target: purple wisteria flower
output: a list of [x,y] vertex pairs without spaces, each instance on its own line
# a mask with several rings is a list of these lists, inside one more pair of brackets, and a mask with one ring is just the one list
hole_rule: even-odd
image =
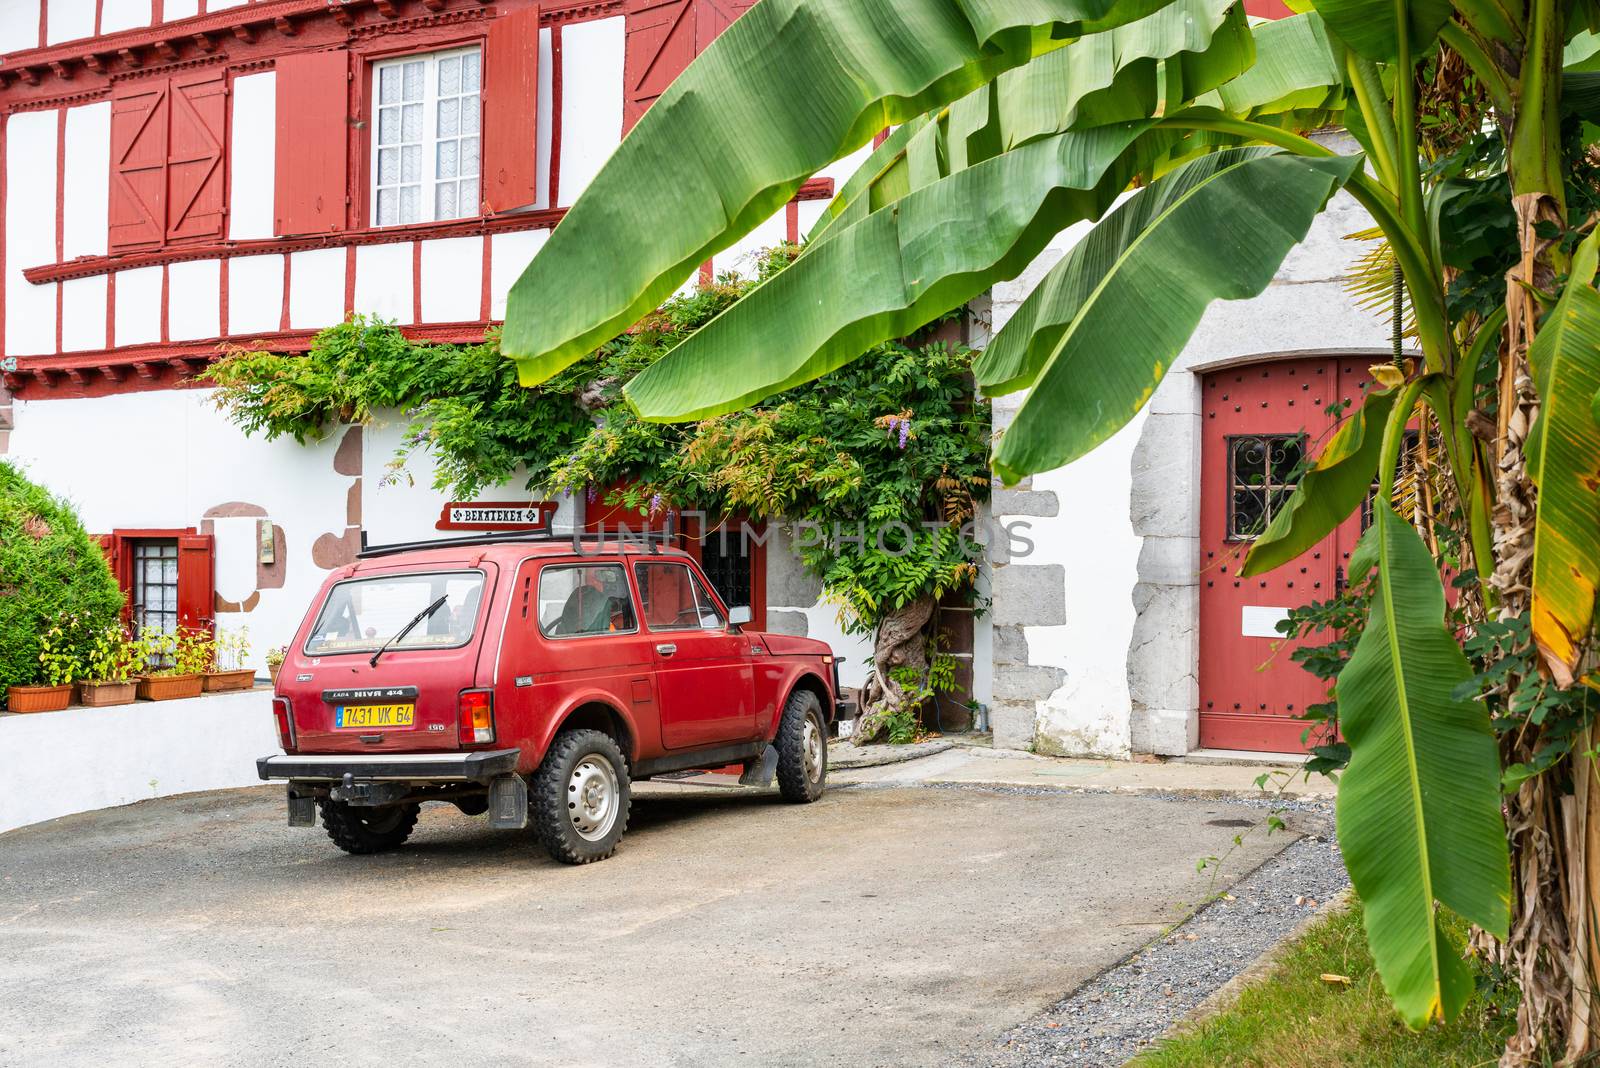
[[649,515],[653,517],[660,510],[662,503],[662,498],[660,493],[656,493],[651,497],[649,507]]
[[587,487],[586,492],[586,499],[588,503],[594,503],[598,498],[598,491],[594,484],[590,483]]

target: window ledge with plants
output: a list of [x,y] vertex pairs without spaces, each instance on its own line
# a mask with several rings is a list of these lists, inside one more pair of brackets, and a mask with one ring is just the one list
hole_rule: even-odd
[[68,504],[27,479],[11,464],[0,462],[0,694],[9,713],[57,712],[76,702],[92,708],[128,704],[138,699],[163,700],[245,690],[254,686],[254,670],[245,666],[250,647],[247,629],[218,635],[192,628],[169,633],[146,627],[131,633],[122,620],[124,597],[100,548],[89,536]]

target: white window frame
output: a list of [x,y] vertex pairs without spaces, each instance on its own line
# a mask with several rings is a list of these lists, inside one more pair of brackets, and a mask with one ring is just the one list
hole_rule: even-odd
[[[374,228],[431,223],[481,217],[483,139],[482,116],[482,47],[475,44],[431,52],[410,54],[374,62],[371,67],[369,161],[369,226]],[[381,185],[380,152],[385,147],[397,147],[405,142],[385,146],[381,140],[381,80],[384,69],[397,69],[403,85],[403,67],[420,61],[424,63],[423,94],[419,102],[423,107],[422,141],[416,143],[422,148],[418,217],[409,221],[398,218],[400,209],[396,204],[397,221],[382,224],[379,218],[380,190],[388,188],[400,189],[402,184]],[[470,55],[479,57],[479,87],[476,94],[464,93],[457,99],[473,101],[477,108],[478,128],[478,162],[476,175],[461,175],[462,155],[458,152],[456,177],[442,178],[438,177],[439,115],[438,68],[442,60]],[[473,181],[472,195],[464,210],[458,198],[456,214],[440,218],[437,204],[438,186],[444,182]],[[464,135],[458,134],[445,140],[458,140]]]

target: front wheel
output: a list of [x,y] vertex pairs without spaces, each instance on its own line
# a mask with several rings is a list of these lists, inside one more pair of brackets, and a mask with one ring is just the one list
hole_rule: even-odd
[[324,799],[319,802],[323,826],[331,840],[341,849],[350,854],[369,855],[397,848],[407,840],[417,822],[420,805],[414,803],[393,805],[379,808],[353,807],[346,803]]
[[535,831],[553,858],[567,864],[584,864],[603,859],[613,854],[626,828],[631,804],[631,790],[626,760],[612,737],[596,730],[566,730],[556,737],[530,784],[530,813]]
[[776,740],[778,755],[777,778],[781,795],[785,800],[795,803],[810,803],[820,798],[824,790],[827,770],[827,737],[820,702],[813,692],[797,689],[786,701]]

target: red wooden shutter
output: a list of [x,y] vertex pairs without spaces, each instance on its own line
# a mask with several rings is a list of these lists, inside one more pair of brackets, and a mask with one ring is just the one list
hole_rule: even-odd
[[489,26],[484,50],[483,73],[485,120],[483,124],[483,209],[486,214],[524,207],[538,201],[536,137],[539,39],[539,8],[535,6],[496,19]]
[[757,0],[697,0],[699,7],[696,20],[696,53],[702,51],[735,20],[753,5]]
[[131,624],[131,576],[124,565],[125,558],[123,550],[127,539],[114,533],[110,534],[91,535],[103,551],[111,571],[123,594],[122,620],[125,626]]
[[179,623],[181,627],[212,630],[214,621],[214,536],[209,534],[181,534],[178,538],[178,588],[177,592]]
[[276,60],[276,134],[275,199],[276,231],[279,235],[322,233],[342,230],[346,224],[349,59],[343,50],[288,54]]
[[166,235],[169,85],[166,79],[118,82],[112,91],[111,170],[109,208],[109,247],[112,252],[161,245]]
[[696,51],[695,21],[696,15],[694,0],[631,0],[626,16],[625,83],[623,130],[628,131],[692,59]]
[[223,233],[225,174],[223,162],[227,116],[227,83],[224,71],[206,70],[172,78],[169,94],[170,122],[168,165],[169,210],[166,231],[167,240],[220,237]]

